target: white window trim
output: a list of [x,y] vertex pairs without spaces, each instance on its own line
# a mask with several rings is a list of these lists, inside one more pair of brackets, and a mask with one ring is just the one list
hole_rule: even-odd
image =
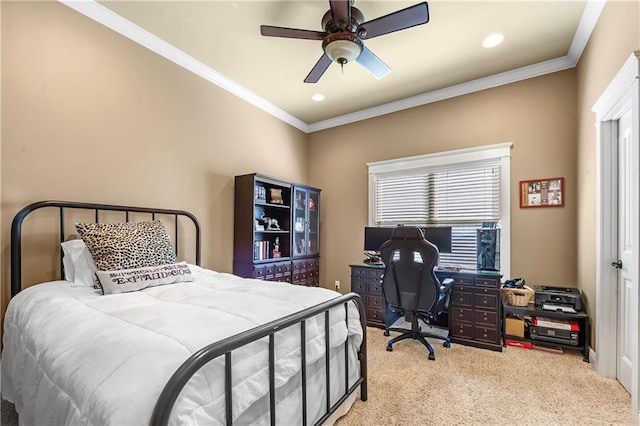
[[368,163],[368,197],[369,201],[368,210],[368,226],[375,226],[375,219],[374,214],[376,202],[375,185],[375,174],[390,172],[405,171],[417,168],[430,167],[490,159],[500,159],[501,175],[500,189],[501,193],[501,253],[501,273],[506,279],[510,277],[511,242],[510,223],[510,152],[513,142],[504,143],[484,146],[401,158]]

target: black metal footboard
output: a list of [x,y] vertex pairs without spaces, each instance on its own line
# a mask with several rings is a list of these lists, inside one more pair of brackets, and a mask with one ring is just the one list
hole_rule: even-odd
[[[188,381],[207,363],[224,354],[225,376],[225,387],[226,425],[232,425],[232,378],[231,361],[232,351],[267,336],[269,340],[269,375],[270,425],[276,426],[275,381],[275,332],[300,323],[302,398],[302,409],[300,425],[307,426],[306,350],[305,321],[313,316],[324,313],[325,321],[325,362],[326,384],[326,411],[316,424],[323,424],[347,398],[360,386],[360,397],[362,401],[367,401],[367,361],[366,338],[366,313],[364,305],[357,293],[350,293],[335,298],[305,310],[290,315],[209,345],[196,352],[185,361],[172,376],[161,393],[153,412],[150,424],[154,426],[168,425],[171,412],[178,396]],[[348,321],[348,303],[355,303],[358,308],[363,332],[363,340],[358,353],[360,364],[360,377],[351,387],[349,386],[348,339],[345,343],[345,385],[344,394],[335,404],[331,405],[329,339],[329,309],[344,304],[346,320]]]

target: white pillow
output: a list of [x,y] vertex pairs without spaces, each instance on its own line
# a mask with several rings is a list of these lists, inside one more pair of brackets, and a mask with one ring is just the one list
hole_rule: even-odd
[[75,239],[61,243],[62,248],[64,255],[63,260],[63,264],[65,272],[65,279],[70,282],[73,287],[87,286],[88,287],[94,287],[98,284],[96,276],[96,272],[97,268],[89,250],[85,243],[80,239]]
[[193,277],[189,268],[185,262],[130,269],[107,271],[96,271],[100,283],[104,294],[115,294],[135,291],[154,286],[193,281]]

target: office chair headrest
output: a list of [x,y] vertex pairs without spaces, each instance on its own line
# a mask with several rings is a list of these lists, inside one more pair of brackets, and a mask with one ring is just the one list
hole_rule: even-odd
[[416,227],[410,226],[398,226],[392,229],[391,239],[412,239],[423,240],[424,236],[422,230]]

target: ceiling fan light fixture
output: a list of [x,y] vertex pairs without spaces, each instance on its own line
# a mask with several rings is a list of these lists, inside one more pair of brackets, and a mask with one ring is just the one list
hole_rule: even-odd
[[362,47],[357,43],[350,40],[335,40],[327,45],[325,48],[325,52],[335,63],[344,64],[352,62],[356,60],[362,51]]
[[345,32],[338,32],[327,35],[323,40],[322,46],[325,53],[331,60],[341,65],[355,61],[360,55],[363,49],[363,43],[354,33],[343,31]]

